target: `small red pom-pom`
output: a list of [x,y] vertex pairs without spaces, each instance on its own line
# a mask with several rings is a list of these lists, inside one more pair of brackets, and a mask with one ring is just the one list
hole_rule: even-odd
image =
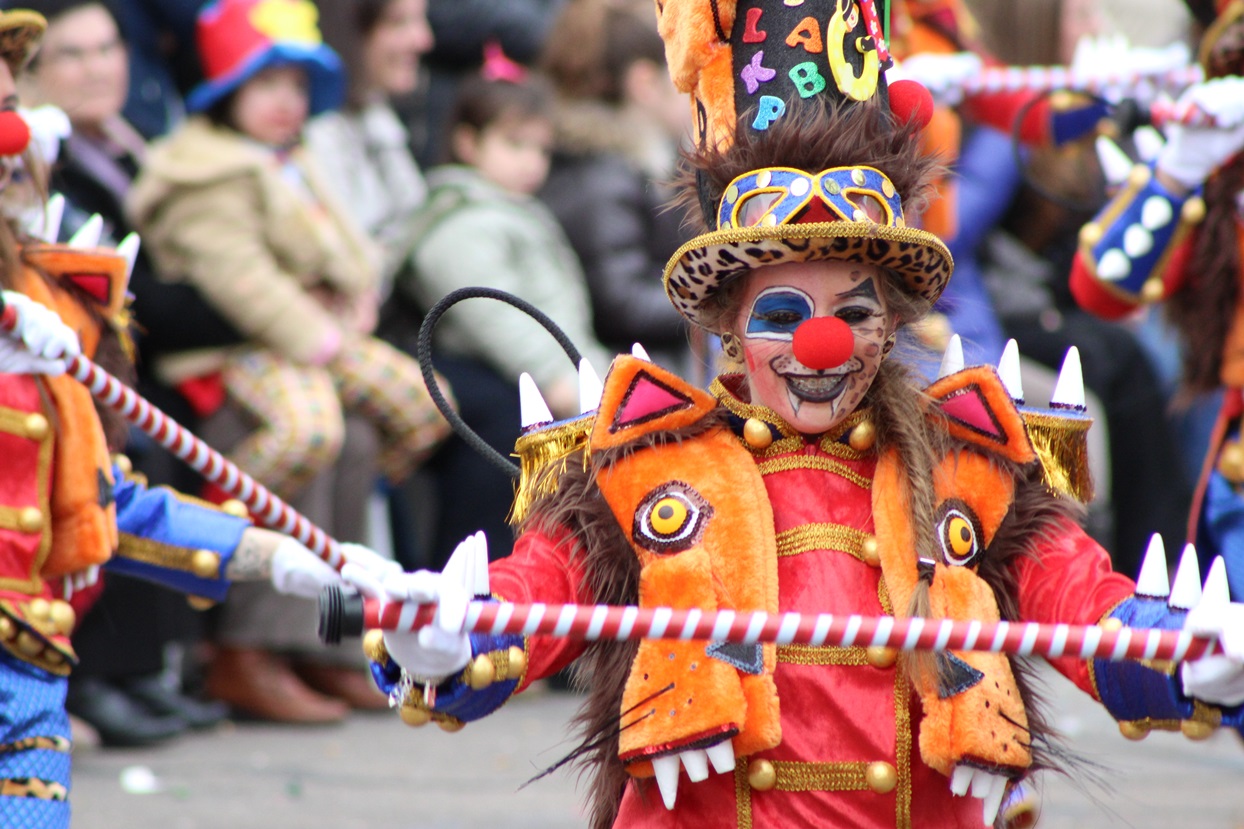
[[0,156],[10,156],[19,154],[25,150],[29,144],[31,137],[30,129],[27,123],[16,111],[10,110],[0,111]]
[[836,317],[815,317],[800,324],[793,334],[793,349],[794,355],[802,365],[814,370],[821,370],[834,368],[843,364],[851,357],[854,350],[854,334],[847,323]]
[[924,129],[931,120],[934,109],[933,99],[928,89],[918,82],[910,79],[900,79],[889,84],[888,89],[890,108],[900,123],[914,122],[919,129]]

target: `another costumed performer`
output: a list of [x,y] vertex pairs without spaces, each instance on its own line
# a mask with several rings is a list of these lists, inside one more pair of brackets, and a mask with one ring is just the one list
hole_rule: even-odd
[[[1123,318],[1149,304],[1163,302],[1184,344],[1183,391],[1189,395],[1223,389],[1225,394],[1207,452],[1189,523],[1189,536],[1197,542],[1204,570],[1213,556],[1224,557],[1233,599],[1244,600],[1244,448],[1240,442],[1240,420],[1244,410],[1244,302],[1239,286],[1244,272],[1244,235],[1240,218],[1244,195],[1244,25],[1244,0],[1219,0],[1203,19],[1208,25],[1198,51],[1207,80],[1185,90],[1175,110],[1196,113],[1195,123],[1171,122],[1164,129],[1167,141],[1152,161],[1134,166],[1125,186],[1081,232],[1080,245],[1071,276],[1071,289],[1082,308],[1109,319]],[[1196,11],[1209,4],[1188,3]]]
[[[281,592],[310,597],[339,578],[333,569],[292,538],[252,526],[248,519],[164,489],[150,489],[126,475],[128,462],[117,454],[125,435],[123,421],[100,417],[86,388],[65,374],[66,361],[81,354],[121,371],[128,368],[125,301],[129,262],[122,251],[40,243],[6,221],[0,224],[0,281],[4,306],[17,312],[14,330],[0,333],[0,603],[0,822],[6,826],[67,827],[70,754],[69,723],[64,707],[67,677],[76,659],[68,637],[94,594],[100,566],[161,583],[208,603],[223,599],[232,580],[268,580]],[[6,189],[19,165],[26,176],[36,173],[32,154],[19,158],[29,144],[30,130],[17,113],[14,79],[35,49],[46,24],[40,15],[23,10],[0,12],[0,189]],[[392,567],[367,550],[350,550],[366,568]]]
[[[950,278],[952,261],[940,239],[911,225],[932,166],[918,153],[918,125],[886,86],[880,26],[871,3],[810,0],[799,5],[667,0],[658,8],[673,78],[694,99],[699,141],[686,198],[700,201],[709,230],[684,245],[665,270],[669,298],[689,321],[723,337],[731,367],[705,393],[639,356],[618,356],[584,416],[557,423],[529,396],[527,427],[516,448],[526,465],[515,506],[519,535],[513,556],[486,566],[478,539],[465,541],[445,570],[375,578],[347,567],[346,576],[368,596],[440,603],[436,624],[412,634],[374,632],[365,640],[375,675],[410,724],[436,722],[450,731],[490,713],[527,685],[577,659],[590,678],[580,759],[592,774],[592,826],[886,827],[995,825],[1008,790],[1038,767],[1055,766],[1050,730],[1021,663],[999,654],[968,652],[907,659],[886,648],[750,645],[683,641],[603,642],[462,633],[463,607],[472,594],[506,601],[765,611],[1182,627],[1200,589],[1193,565],[1167,590],[1164,554],[1149,556],[1139,590],[1077,525],[1079,484],[1084,482],[1071,441],[1049,441],[1051,431],[1083,424],[1082,403],[1048,413],[1020,407],[1012,373],[946,360],[941,377],[924,390],[890,349],[898,330],[925,315]],[[1229,655],[1169,669],[1062,658],[1056,666],[1134,732],[1183,724],[1190,735],[1244,723],[1244,648],[1227,637]],[[1242,609],[1224,600],[1218,567],[1195,618],[1198,629],[1242,631]]]

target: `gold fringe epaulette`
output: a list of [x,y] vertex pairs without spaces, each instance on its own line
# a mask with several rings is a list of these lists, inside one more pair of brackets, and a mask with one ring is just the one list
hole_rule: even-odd
[[551,494],[556,491],[559,479],[572,455],[579,452],[586,469],[587,457],[586,448],[595,420],[595,412],[571,420],[556,422],[522,434],[515,443],[515,454],[520,460],[520,476],[508,520],[511,525],[517,525],[525,518],[532,504],[541,496]]
[[1046,409],[1034,409],[1023,407],[1020,411],[1026,425],[1030,441],[1042,465],[1044,484],[1054,492],[1071,497],[1082,503],[1089,503],[1095,494],[1087,457],[1087,433],[1094,420],[1082,411],[1064,408]]

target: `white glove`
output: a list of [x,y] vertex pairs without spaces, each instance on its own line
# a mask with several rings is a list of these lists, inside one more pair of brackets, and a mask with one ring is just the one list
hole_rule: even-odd
[[1244,703],[1244,604],[1231,602],[1224,563],[1220,557],[1214,560],[1205,584],[1201,601],[1187,615],[1184,630],[1200,635],[1216,636],[1225,653],[1185,663],[1180,668],[1184,694],[1214,704],[1233,706]]
[[352,543],[341,543],[340,548],[347,562],[357,565],[382,581],[387,575],[403,573],[400,563],[385,557],[364,545]]
[[909,79],[922,83],[938,101],[950,104],[956,103],[962,99],[962,87],[964,82],[979,75],[983,67],[983,62],[979,56],[969,51],[950,54],[922,53],[907,58],[887,72],[887,80],[891,82],[901,79]]
[[1189,189],[1194,189],[1204,183],[1214,171],[1244,148],[1244,78],[1233,76],[1211,80],[1191,86],[1179,97],[1178,105],[1194,105],[1214,117],[1221,126],[1211,127],[1186,126],[1172,123],[1165,128],[1167,143],[1158,156],[1157,169]]
[[0,373],[60,375],[66,370],[66,360],[79,355],[81,351],[76,333],[60,319],[56,313],[22,294],[14,291],[2,291],[5,307],[13,307],[17,312],[17,324],[11,332],[0,333]]
[[323,587],[342,583],[342,578],[335,569],[292,537],[286,537],[277,546],[272,554],[270,583],[279,593],[311,599],[317,599]]
[[953,794],[960,796],[970,795],[983,800],[983,818],[985,826],[993,826],[1006,791],[1008,781],[1007,777],[967,765],[956,765],[951,775],[950,786]]
[[487,543],[483,532],[477,532],[458,545],[442,573],[423,570],[412,573],[392,572],[378,577],[360,564],[348,562],[342,572],[343,578],[366,596],[386,603],[390,601],[409,601],[422,604],[437,603],[437,611],[431,624],[415,632],[385,632],[384,641],[388,654],[415,679],[426,684],[438,684],[470,663],[472,652],[469,636],[464,629],[467,605],[477,595],[487,595]]

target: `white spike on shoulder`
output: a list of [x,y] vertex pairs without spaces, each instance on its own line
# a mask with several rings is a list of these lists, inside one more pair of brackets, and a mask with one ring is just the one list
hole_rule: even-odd
[[586,359],[581,359],[579,365],[579,391],[580,413],[586,413],[597,409],[600,405],[603,392],[603,385],[596,371]]
[[1155,533],[1151,538],[1142,562],[1136,585],[1136,595],[1165,599],[1170,593],[1170,585],[1167,560],[1163,541],[1160,535]]
[[1203,588],[1201,604],[1216,607],[1231,604],[1230,591],[1224,561],[1221,556],[1216,556],[1212,563]]
[[998,365],[998,373],[1003,383],[1013,400],[1023,403],[1024,395],[1020,371],[1020,359],[1017,342],[1013,339],[1009,339],[1005,346]]
[[102,236],[103,228],[103,218],[98,214],[93,214],[66,243],[71,247],[84,249],[97,247]]
[[640,343],[636,342],[632,344],[631,353],[634,357],[648,362],[652,362],[651,358],[645,348]]
[[1193,608],[1200,602],[1202,593],[1196,550],[1192,544],[1186,544],[1182,553],[1168,601],[1170,607],[1186,610]]
[[656,758],[652,761],[656,780],[665,806],[669,810],[673,810],[676,800],[678,781],[680,767],[679,758],[675,755],[669,755]]
[[951,337],[943,356],[938,373],[938,379],[951,375],[963,369],[965,361],[960,335],[954,333]]
[[520,410],[521,429],[525,429],[538,425],[552,422],[554,418],[532,377],[524,371],[519,378]]
[[125,236],[116,248],[118,254],[122,256],[127,262],[127,279],[132,273],[141,244],[140,236],[136,233],[132,232]]
[[1133,131],[1133,140],[1139,157],[1142,161],[1147,163],[1155,160],[1165,144],[1165,139],[1158,130],[1151,126],[1145,125]]
[[1082,411],[1086,408],[1082,369],[1079,352],[1077,346],[1071,346],[1066,354],[1056,382],[1054,391],[1050,402],[1053,407],[1070,408]]
[[33,235],[50,243],[55,243],[58,238],[66,204],[65,196],[57,192],[49,198],[40,217],[37,230],[32,229]]
[[1106,136],[1102,135],[1097,137],[1095,145],[1098,158],[1106,182],[1112,186],[1118,186],[1127,180],[1133,165],[1132,159],[1112,140]]

